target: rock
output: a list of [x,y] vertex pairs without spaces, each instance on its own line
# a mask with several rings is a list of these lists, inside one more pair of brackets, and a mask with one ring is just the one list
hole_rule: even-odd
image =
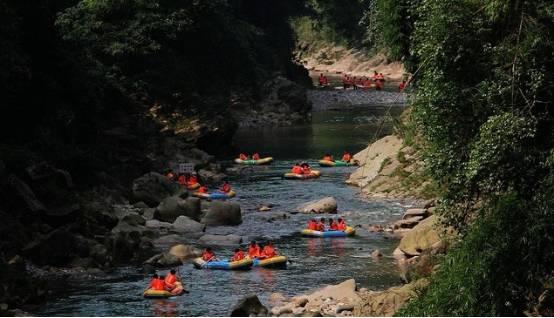
[[135,208],[143,210],[149,208],[149,206],[145,203],[141,201],[134,203],[133,205]]
[[182,262],[180,258],[174,255],[167,253],[161,253],[152,257],[144,262],[144,264],[149,265],[151,265],[155,267],[159,267],[164,268],[178,266],[182,265]]
[[170,235],[165,235],[160,237],[153,240],[153,244],[158,247],[168,248],[173,245],[181,243],[183,239],[181,235],[173,234],[168,234]]
[[287,298],[281,293],[272,293],[269,298],[269,304],[273,306],[275,306],[283,303],[286,302]]
[[179,216],[183,215],[196,220],[199,218],[201,212],[200,209],[200,200],[197,198],[191,198],[183,199],[178,196],[172,196],[164,199],[158,206],[154,214],[154,218],[163,221],[173,223]]
[[200,178],[204,183],[211,184],[215,184],[220,183],[225,179],[226,175],[208,170],[202,169],[198,171],[198,174]]
[[155,217],[154,216],[156,209],[154,208],[147,208],[143,210],[142,216],[146,221],[151,220]]
[[413,256],[420,255],[424,251],[429,250],[436,243],[440,241],[439,232],[435,229],[438,218],[434,215],[424,220],[416,226],[402,238],[398,247],[403,253],[409,256]]
[[427,201],[423,205],[425,209],[430,209],[428,208],[435,207],[436,205],[436,199],[431,199]]
[[131,225],[125,222],[120,221],[117,226],[112,229],[111,248],[112,255],[114,256],[114,260],[119,261],[128,261],[131,259],[140,258],[152,248],[152,243],[146,240],[148,235],[149,236],[153,234],[153,230],[141,225]]
[[302,307],[297,307],[292,310],[292,314],[295,316],[301,316],[306,310],[306,308]]
[[206,227],[205,225],[193,220],[186,216],[180,215],[173,223],[173,229],[176,231],[184,233],[191,233],[204,232]]
[[22,251],[23,255],[38,265],[46,265],[61,266],[67,264],[75,255],[75,244],[74,235],[65,228],[59,228],[44,236],[45,237],[38,238],[25,246]]
[[145,225],[147,228],[158,229],[173,229],[173,224],[168,222],[163,222],[156,220],[150,220],[146,221]]
[[133,181],[132,189],[134,198],[138,201],[142,201],[152,207],[157,205],[165,198],[169,196],[179,195],[183,193],[185,190],[181,188],[178,184],[169,180],[164,176],[155,172],[150,172],[138,178]]
[[188,259],[198,257],[202,255],[202,251],[192,246],[188,245],[180,244],[178,244],[171,247],[168,253],[178,258],[182,261],[184,261]]
[[308,296],[302,295],[293,298],[293,302],[296,307],[302,307],[306,306],[306,305],[309,301]]
[[268,316],[269,311],[266,307],[262,305],[262,304],[256,295],[250,295],[239,301],[233,308],[231,312],[230,316],[235,317],[249,317],[254,316],[263,317]]
[[337,204],[336,200],[332,197],[325,197],[323,199],[306,203],[298,208],[299,211],[305,213],[337,213]]
[[222,202],[216,201],[210,203],[209,207],[205,215],[201,220],[201,223],[208,225],[237,225],[242,223],[242,218],[240,205],[236,203],[230,202]]
[[101,244],[97,244],[93,246],[92,246],[90,250],[90,256],[94,262],[95,262],[99,265],[104,266],[108,266],[111,259],[111,257],[109,257],[107,247]]
[[431,207],[427,209],[427,212],[430,216],[431,215],[435,214],[436,208],[437,207]]
[[145,219],[138,214],[136,213],[130,213],[122,218],[121,222],[125,222],[130,225],[145,225],[146,221]]
[[383,256],[381,252],[379,252],[381,251],[377,249],[375,250],[370,254],[373,259],[378,259],[382,257]]
[[409,218],[396,221],[393,225],[393,229],[406,228],[412,228],[418,224],[424,218],[421,216],[415,216]]
[[354,305],[350,304],[339,303],[335,309],[335,314],[338,314],[344,311],[348,311],[352,312],[354,309]]
[[243,242],[240,236],[232,234],[226,235],[218,235],[206,234],[198,239],[198,244],[206,246],[234,246],[238,245]]
[[425,209],[418,208],[414,209],[407,209],[402,218],[403,219],[408,219],[412,217],[416,217],[418,216],[425,217],[427,214],[427,210]]
[[397,287],[390,288],[382,292],[372,293],[362,295],[362,299],[355,304],[353,314],[355,316],[392,316],[406,303],[417,296],[419,291],[425,288],[429,283],[427,279],[420,279],[411,283]]
[[324,298],[322,299],[331,298],[337,300],[346,300],[349,302],[355,302],[359,300],[359,297],[356,292],[356,284],[354,279],[349,279],[337,285],[330,285],[311,294],[308,298],[311,303],[313,299],[320,298]]

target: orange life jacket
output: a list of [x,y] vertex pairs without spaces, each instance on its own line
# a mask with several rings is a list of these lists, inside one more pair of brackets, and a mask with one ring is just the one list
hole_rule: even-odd
[[198,180],[196,176],[193,175],[189,177],[188,182],[187,180],[188,185],[194,185],[199,182],[198,181]]
[[269,258],[273,257],[277,255],[274,248],[269,246],[265,246],[262,253],[265,257]]
[[224,184],[220,190],[223,192],[228,193],[231,191],[231,186],[228,184]]
[[187,183],[186,177],[183,175],[181,175],[180,177],[179,175],[178,182],[181,186],[185,186]]
[[338,230],[338,226],[336,222],[334,221],[333,220],[329,227],[329,230],[333,231],[337,231]]
[[197,191],[200,193],[207,193],[207,188],[205,186],[201,186]]
[[343,155],[342,160],[342,161],[349,162],[351,159],[351,155],[348,153],[347,153]]
[[243,251],[241,250],[239,250],[239,251],[235,253],[231,260],[232,261],[239,261],[245,258],[245,255]]
[[319,231],[323,231],[325,230],[325,226],[322,222],[318,222],[317,225],[317,230]]
[[165,278],[164,282],[166,287],[170,289],[173,289],[177,280],[176,276],[170,273],[165,277]]
[[152,279],[152,281],[150,283],[150,288],[154,290],[165,290],[165,284],[163,280],[159,279]]
[[400,91],[404,90],[406,86],[406,85],[403,81],[401,84],[400,82],[399,89]]
[[303,169],[299,166],[295,166],[297,165],[293,166],[292,171],[291,169],[292,173],[298,174],[302,174],[303,173]]
[[260,248],[257,244],[253,246],[251,245],[249,245],[248,254],[250,258],[252,258],[259,257],[261,253],[260,252]]
[[302,168],[302,174],[311,174],[311,170],[310,167],[306,167]]
[[215,256],[216,255],[212,252],[204,251],[202,255],[202,259],[205,261],[209,261],[213,259]]
[[337,228],[338,226],[338,230],[343,231],[347,230],[346,229],[346,223],[345,225],[344,221],[340,222],[339,221]]
[[252,156],[252,159],[255,160],[259,160],[260,158],[259,154],[258,153],[254,153]]
[[317,230],[318,228],[317,223],[312,221],[309,221],[308,224],[308,229],[311,230]]
[[246,155],[242,153],[239,155],[239,159],[243,160],[247,160],[248,159]]

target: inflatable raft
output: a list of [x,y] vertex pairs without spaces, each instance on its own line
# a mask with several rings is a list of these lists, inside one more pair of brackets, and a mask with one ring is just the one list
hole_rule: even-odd
[[253,266],[259,267],[274,268],[286,268],[287,264],[287,257],[279,255],[271,258],[263,259],[254,259],[253,262]]
[[237,196],[235,195],[237,194],[233,191],[228,192],[230,193],[226,193],[217,191],[215,192],[209,193],[205,193],[195,192],[191,194],[194,196],[202,199],[217,200],[223,200]]
[[195,190],[199,188],[200,188],[201,185],[198,183],[194,183],[196,184],[188,185],[187,184],[187,189],[190,190]]
[[320,160],[319,163],[320,166],[325,167],[333,167],[338,166],[336,167],[343,166],[353,166],[357,164],[353,162],[347,162],[340,160],[333,161],[325,160]]
[[302,230],[301,233],[303,236],[316,237],[342,237],[351,236],[355,234],[355,229],[349,226],[348,225],[345,231],[318,231],[306,229]]
[[321,175],[320,171],[314,170],[312,170],[310,174],[304,174],[286,173],[284,174],[284,178],[289,179],[309,179],[321,177],[319,176]]
[[248,257],[242,260],[233,262],[229,261],[214,261],[206,262],[200,257],[193,260],[192,262],[195,268],[200,269],[209,269],[232,270],[247,270],[251,268],[253,264],[253,260]]
[[154,299],[167,298],[173,297],[175,296],[179,296],[183,294],[184,290],[181,283],[179,282],[175,282],[176,286],[173,293],[169,291],[163,290],[156,290],[150,289],[146,290],[143,294],[144,298]]
[[273,160],[273,158],[271,157],[267,157],[257,160],[250,159],[244,160],[238,159],[238,158],[234,160],[236,164],[251,165],[262,165],[271,163]]

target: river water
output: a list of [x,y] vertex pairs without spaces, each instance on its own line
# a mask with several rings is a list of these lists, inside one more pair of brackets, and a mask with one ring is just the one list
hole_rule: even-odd
[[[246,168],[230,177],[230,181],[238,195],[236,199],[241,205],[243,212],[243,223],[236,227],[211,227],[206,232],[221,234],[233,233],[243,236],[245,240],[272,240],[280,253],[289,257],[291,262],[286,270],[273,270],[254,268],[249,271],[222,271],[196,270],[189,263],[178,268],[189,294],[169,300],[144,300],[141,294],[149,279],[136,266],[121,267],[108,274],[78,281],[68,279],[66,290],[58,291],[59,296],[38,309],[34,314],[56,316],[229,316],[231,307],[243,296],[256,293],[264,303],[272,293],[279,292],[290,296],[309,291],[327,284],[335,284],[354,277],[358,285],[372,289],[384,289],[397,283],[399,279],[391,254],[397,243],[377,233],[370,233],[358,227],[356,237],[327,239],[300,237],[298,233],[310,216],[293,212],[299,204],[326,196],[335,196],[339,207],[339,215],[344,216],[350,225],[384,223],[401,215],[403,208],[399,203],[368,201],[358,196],[357,189],[343,184],[353,167],[322,168],[322,178],[312,180],[286,180],[281,177],[297,161],[308,161],[315,167],[319,157],[327,151],[337,156],[345,149],[354,153],[364,148],[375,133],[384,114],[384,108],[367,108],[344,112],[314,112],[311,124],[286,128],[254,130],[250,129],[238,132],[235,138],[235,145],[245,152],[259,151],[261,155],[272,155],[276,160],[272,165]],[[231,248],[214,248],[219,258],[231,255]],[[374,260],[368,255],[375,249],[380,249],[385,256],[379,260]],[[258,208],[265,204],[274,205],[271,212],[259,212]],[[390,132],[392,121],[385,121],[383,135]],[[231,165],[230,161],[221,160],[222,165]],[[397,115],[401,109],[395,109]]]

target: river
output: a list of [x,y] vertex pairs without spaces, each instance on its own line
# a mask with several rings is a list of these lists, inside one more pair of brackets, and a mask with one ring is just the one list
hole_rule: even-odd
[[[316,167],[317,159],[327,151],[337,156],[345,149],[354,153],[364,148],[374,135],[385,112],[383,107],[366,107],[345,112],[327,111],[313,113],[312,124],[281,128],[239,131],[234,139],[235,146],[246,152],[259,151],[261,155],[272,155],[276,160],[272,165],[246,168],[231,176],[229,180],[238,194],[236,200],[242,205],[243,223],[235,227],[211,227],[206,232],[221,234],[233,233],[244,236],[246,240],[272,240],[280,253],[289,257],[291,262],[286,270],[272,270],[255,268],[249,271],[222,271],[196,270],[189,263],[178,268],[189,294],[169,300],[144,300],[141,294],[150,279],[136,266],[120,267],[103,276],[77,281],[69,278],[66,289],[57,292],[57,297],[39,308],[32,314],[54,316],[227,316],[234,304],[243,296],[255,293],[265,302],[271,293],[279,292],[290,296],[309,291],[327,284],[334,284],[353,277],[361,288],[383,289],[398,283],[399,277],[391,255],[397,242],[385,238],[383,234],[371,233],[358,227],[356,237],[328,239],[299,237],[298,233],[310,216],[293,212],[299,204],[326,196],[334,196],[338,202],[339,214],[344,216],[349,225],[381,223],[400,217],[404,209],[400,203],[371,201],[365,200],[359,196],[356,188],[346,186],[343,182],[354,167],[322,168],[323,175],[319,179],[300,181],[280,178],[294,162],[306,160]],[[369,255],[373,249],[380,249],[385,257],[374,261]],[[215,248],[216,254],[221,257],[231,255],[231,249]],[[390,133],[392,121],[386,120],[380,135]],[[271,212],[259,212],[258,208],[264,204],[274,205]],[[231,166],[231,160],[221,160],[222,165]],[[395,106],[393,113],[397,115],[401,110]]]

